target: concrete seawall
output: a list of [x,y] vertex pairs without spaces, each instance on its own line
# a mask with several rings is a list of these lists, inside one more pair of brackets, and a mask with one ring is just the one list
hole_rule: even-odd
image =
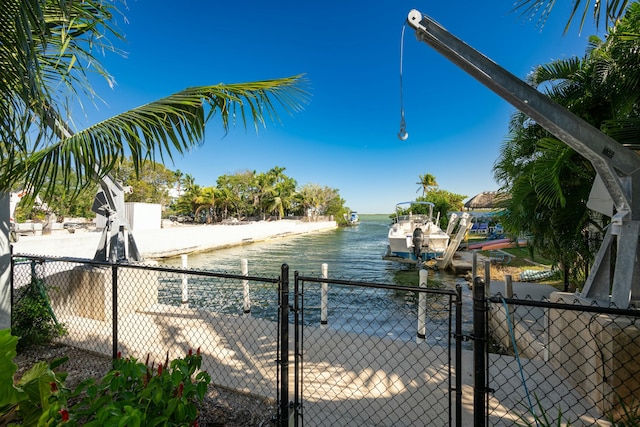
[[[141,255],[146,259],[154,259],[170,257],[257,242],[277,238],[331,230],[337,227],[336,221],[305,222],[297,220],[281,220],[279,221],[264,221],[241,223],[234,225],[184,225],[152,230],[133,231],[133,235]],[[78,231],[72,234],[65,231],[51,235],[21,236],[18,242],[13,244],[13,253],[51,256],[85,258],[93,258],[98,246],[102,232],[96,231]]]

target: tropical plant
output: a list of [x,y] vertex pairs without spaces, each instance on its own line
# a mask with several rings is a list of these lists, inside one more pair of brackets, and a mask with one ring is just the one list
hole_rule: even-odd
[[216,216],[215,211],[216,196],[217,190],[213,187],[203,187],[198,196],[194,201],[195,206],[196,206],[194,214],[196,220],[202,216],[204,220],[203,222],[210,223],[214,222]]
[[173,188],[178,178],[175,172],[168,169],[163,165],[152,161],[148,161],[143,164],[140,170],[136,171],[130,158],[125,158],[120,161],[114,170],[112,174],[115,179],[130,190],[125,193],[125,202],[155,203],[166,206],[170,204],[169,190]]
[[[634,0],[615,0],[595,1],[592,7],[589,1],[575,0],[564,31],[567,32],[571,24],[577,15],[581,15],[580,25],[579,30],[581,31],[587,19],[590,7],[592,8],[593,20],[597,29],[603,20],[605,26],[616,23],[623,15],[626,9]],[[537,18],[539,24],[544,25],[555,4],[555,0],[517,0],[514,6],[514,10],[521,12],[522,15],[529,20]],[[582,11],[579,9],[583,6]]]
[[[510,193],[511,199],[506,202],[502,220],[505,229],[513,235],[526,233],[532,237],[533,246],[563,266],[566,272],[578,277],[594,256],[593,240],[606,224],[606,219],[588,210],[586,204],[595,173],[589,162],[519,111],[513,115],[507,139],[501,149],[500,157],[494,166],[494,174],[497,181],[503,184],[503,190]],[[560,104],[625,145],[635,148],[640,136],[640,72],[636,64],[640,61],[640,38],[628,35],[640,33],[640,4],[633,2],[622,20],[612,29],[604,41],[592,36],[585,57],[561,60],[537,67],[530,77],[530,82]]]
[[95,96],[87,75],[95,71],[111,82],[111,77],[94,54],[96,50],[117,51],[109,39],[123,39],[113,23],[118,12],[113,3],[96,0],[2,0],[0,22],[0,75],[0,190],[6,191],[19,185],[28,186],[36,195],[42,189],[47,196],[54,193],[54,182],[61,178],[67,188],[84,188],[113,169],[126,153],[130,153],[134,169],[138,172],[146,159],[169,160],[203,141],[205,123],[216,114],[226,132],[238,122],[245,126],[251,124],[257,129],[265,124],[265,118],[277,120],[276,106],[290,113],[299,110],[307,96],[300,86],[301,76],[249,83],[193,87],[103,121],[85,129],[73,132],[70,127],[71,119],[69,106],[81,102],[80,94]]
[[423,198],[429,191],[438,186],[435,176],[428,174],[423,175],[419,175],[419,180],[416,184],[420,186],[417,192],[421,190]]
[[463,201],[467,196],[454,193],[441,189],[433,189],[428,192],[426,196],[417,198],[418,201],[425,201],[434,203],[433,215],[435,221],[435,217],[439,216],[439,226],[446,230],[449,218],[449,213],[456,211],[461,211],[463,208]]
[[305,184],[296,192],[296,203],[297,207],[296,212],[298,215],[307,216],[315,219],[319,216],[324,215],[334,215],[334,217],[339,217],[345,212],[344,207],[344,201],[340,196],[338,190],[325,186],[321,186],[317,184]]
[[28,285],[19,289],[13,306],[12,325],[12,332],[19,337],[18,348],[21,349],[34,345],[38,345],[50,343],[54,339],[67,333],[64,325],[59,323],[52,309],[48,295],[48,289],[42,279],[34,277]]
[[[198,413],[198,403],[203,401],[210,381],[210,375],[205,371],[200,371],[202,358],[199,348],[195,353],[191,349],[186,356],[170,361],[168,355],[164,363],[149,365],[149,356],[144,364],[133,357],[125,358],[119,357],[113,361],[113,369],[97,382],[93,379],[85,380],[74,392],[59,397],[57,406],[52,406],[49,410],[50,418],[64,420],[67,425],[102,426],[122,426],[126,425],[149,426],[159,425],[176,426],[197,425]],[[79,403],[70,403],[79,398]]]
[[29,426],[46,425],[50,422],[49,411],[56,407],[54,395],[58,390],[62,389],[66,374],[53,371],[68,359],[64,358],[57,359],[48,364],[42,361],[35,364],[22,375],[19,381],[14,384],[14,376],[19,368],[13,361],[16,355],[16,347],[18,343],[18,338],[12,335],[10,329],[0,330],[0,425],[24,425]]
[[202,402],[210,381],[210,375],[205,371],[200,371],[202,359],[199,349],[194,353],[191,349],[186,356],[169,361],[168,353],[164,363],[149,365],[149,356],[144,364],[132,357],[115,359],[111,370],[99,381],[92,378],[85,379],[74,391],[65,386],[66,374],[54,371],[69,359],[61,358],[48,363],[42,361],[35,364],[24,373],[18,381],[14,383],[14,376],[19,368],[14,362],[18,339],[8,330],[0,330],[0,425],[44,426],[48,425],[91,426],[149,426],[153,425],[178,426],[197,425],[198,415],[198,404]]

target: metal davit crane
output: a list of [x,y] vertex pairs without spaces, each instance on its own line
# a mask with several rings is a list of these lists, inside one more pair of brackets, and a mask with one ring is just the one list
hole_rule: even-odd
[[[638,255],[640,228],[640,155],[622,145],[541,93],[450,33],[431,18],[414,9],[408,15],[407,24],[414,29],[418,40],[426,43],[477,80],[534,120],[552,134],[590,161],[597,173],[596,182],[602,182],[607,191],[610,202],[615,210],[582,292],[582,297],[607,303],[611,302],[620,308],[628,308],[632,301],[640,300],[640,262]],[[610,267],[611,249],[614,243],[617,247],[615,265],[612,272]]]
[[[110,174],[103,174],[99,164],[94,164],[94,172],[98,179],[100,188],[95,197],[92,207],[92,211],[105,217],[106,221],[99,244],[93,259],[99,261],[116,262],[143,261],[131,232],[131,228],[125,215],[124,187],[114,180]],[[47,124],[59,137],[70,138],[73,134],[72,130],[52,110],[45,119]]]

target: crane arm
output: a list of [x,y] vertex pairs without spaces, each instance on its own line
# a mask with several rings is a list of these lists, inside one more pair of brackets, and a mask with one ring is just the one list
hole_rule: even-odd
[[[415,30],[417,38],[430,46],[515,107],[526,114],[551,133],[589,160],[603,181],[618,212],[630,211],[634,201],[622,179],[640,174],[640,156],[622,145],[541,93],[450,33],[434,20],[414,9],[408,14],[407,24]],[[640,216],[640,205],[638,209],[632,209]]]
[[[612,303],[622,308],[628,307],[632,301],[640,301],[640,192],[640,156],[635,152],[621,145],[607,135],[558,104],[454,36],[431,18],[414,9],[408,15],[407,24],[414,29],[418,40],[426,43],[477,80],[537,122],[541,126],[590,161],[605,187],[616,210],[612,218],[612,226],[608,229],[583,288],[582,297]],[[610,268],[613,243],[617,245],[615,267],[612,278]]]

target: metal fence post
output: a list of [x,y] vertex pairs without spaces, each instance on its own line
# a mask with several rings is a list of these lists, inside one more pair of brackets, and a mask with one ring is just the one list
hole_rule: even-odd
[[115,263],[111,265],[112,273],[112,358],[116,360],[118,353],[118,273],[118,267]]
[[485,283],[481,277],[475,277],[472,291],[473,297],[473,337],[474,345],[473,349],[474,363],[474,406],[473,410],[474,418],[474,427],[484,427],[486,423],[485,409],[486,393],[486,380],[485,376],[486,372],[485,360],[486,354],[486,338],[485,334],[486,326],[485,322],[486,312]]
[[294,427],[299,427],[299,419],[302,414],[301,411],[300,391],[302,347],[300,327],[301,321],[300,317],[301,313],[300,301],[301,297],[300,288],[299,271],[294,271],[294,303],[293,307],[294,311],[294,398],[293,405]]
[[456,318],[455,325],[455,331],[456,341],[455,346],[456,350],[455,359],[455,373],[456,371],[455,380],[455,388],[456,394],[455,411],[456,427],[462,427],[462,346],[462,342],[463,338],[462,333],[462,288],[460,284],[456,284],[456,305],[455,314]]
[[289,347],[289,324],[288,320],[289,316],[289,267],[286,263],[281,265],[281,278],[279,283],[280,301],[280,334],[281,338],[280,347],[280,373],[281,377],[280,380],[281,386],[279,408],[279,426],[286,427],[289,425],[289,374],[288,369]]

